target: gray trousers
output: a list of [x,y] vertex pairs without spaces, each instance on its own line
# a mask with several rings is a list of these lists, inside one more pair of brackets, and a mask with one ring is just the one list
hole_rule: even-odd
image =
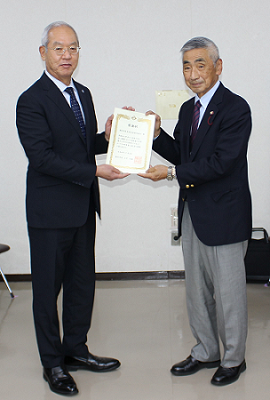
[[188,209],[187,203],[184,210],[182,225],[182,243],[185,267],[187,304],[190,326],[197,343],[192,349],[191,356],[202,362],[213,361],[220,359],[219,337],[223,345],[224,353],[220,364],[226,368],[234,367],[240,365],[244,359],[247,333],[247,307],[244,257],[246,252],[248,241],[228,245],[214,246],[205,246],[198,238],[193,228]]

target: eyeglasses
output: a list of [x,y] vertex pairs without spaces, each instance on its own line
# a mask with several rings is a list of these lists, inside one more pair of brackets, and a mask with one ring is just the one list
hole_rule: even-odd
[[47,48],[51,50],[52,50],[59,56],[60,56],[64,55],[66,51],[68,51],[70,55],[74,55],[78,53],[81,48],[81,47],[72,46],[64,48],[65,47],[56,46],[58,47],[52,48]]

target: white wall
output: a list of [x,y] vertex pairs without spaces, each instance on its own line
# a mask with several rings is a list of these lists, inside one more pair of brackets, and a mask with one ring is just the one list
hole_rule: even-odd
[[[249,148],[250,183],[253,200],[253,226],[263,226],[270,231],[269,178],[269,159],[268,152],[270,141],[267,105],[269,88],[268,68],[270,57],[267,40],[270,32],[267,12],[269,5],[266,0],[260,2],[253,0],[224,1],[198,0],[134,0],[79,0],[75,2],[68,0],[27,0],[2,2],[0,18],[0,29],[2,41],[1,54],[0,170],[1,188],[0,242],[11,245],[11,251],[1,255],[1,266],[6,274],[29,274],[29,251],[24,209],[26,160],[18,139],[15,124],[15,108],[18,95],[40,77],[44,67],[39,57],[38,49],[43,28],[54,20],[64,20],[74,26],[78,33],[82,47],[79,66],[74,77],[91,89],[94,99],[100,130],[104,127],[105,119],[113,112],[113,108],[131,104],[140,112],[155,108],[155,90],[185,90],[181,69],[180,48],[190,38],[199,35],[206,36],[215,41],[219,48],[224,64],[222,82],[233,91],[243,96],[250,104],[253,116],[253,130]],[[97,272],[120,271],[163,271],[184,269],[180,247],[172,247],[170,243],[170,206],[176,204],[178,192],[177,183],[161,182],[154,184],[134,175],[121,182],[101,182],[102,210],[102,221],[98,222],[96,252]],[[163,127],[171,133],[176,121],[163,121]],[[153,155],[152,164],[166,162],[158,156]],[[100,156],[98,162],[103,162],[105,158]]]

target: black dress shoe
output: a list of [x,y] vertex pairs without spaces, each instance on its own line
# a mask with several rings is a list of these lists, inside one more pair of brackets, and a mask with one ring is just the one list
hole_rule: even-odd
[[43,376],[44,378],[48,383],[52,391],[58,394],[64,395],[68,395],[70,396],[75,395],[79,392],[78,391],[76,384],[71,375],[60,366],[56,366],[58,367],[50,368],[44,368],[43,371]]
[[69,371],[75,371],[79,369],[89,370],[95,372],[105,372],[114,370],[118,368],[121,364],[117,359],[104,357],[99,357],[92,354],[88,352],[88,357],[86,358],[74,356],[66,356],[64,362]]
[[240,374],[246,370],[246,364],[245,359],[240,365],[236,367],[226,368],[220,366],[212,378],[211,382],[213,385],[222,386],[230,384],[234,382],[239,378]]
[[202,362],[195,359],[190,355],[187,359],[174,365],[171,369],[171,372],[173,375],[180,376],[190,375],[195,373],[199,370],[205,368],[215,368],[219,366],[220,364],[220,360],[211,362]]

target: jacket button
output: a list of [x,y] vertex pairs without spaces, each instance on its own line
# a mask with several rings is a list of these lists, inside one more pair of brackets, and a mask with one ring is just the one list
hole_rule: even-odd
[[190,187],[187,183],[186,188],[187,189],[191,188]]
[[194,184],[191,184],[191,188],[194,188]]

